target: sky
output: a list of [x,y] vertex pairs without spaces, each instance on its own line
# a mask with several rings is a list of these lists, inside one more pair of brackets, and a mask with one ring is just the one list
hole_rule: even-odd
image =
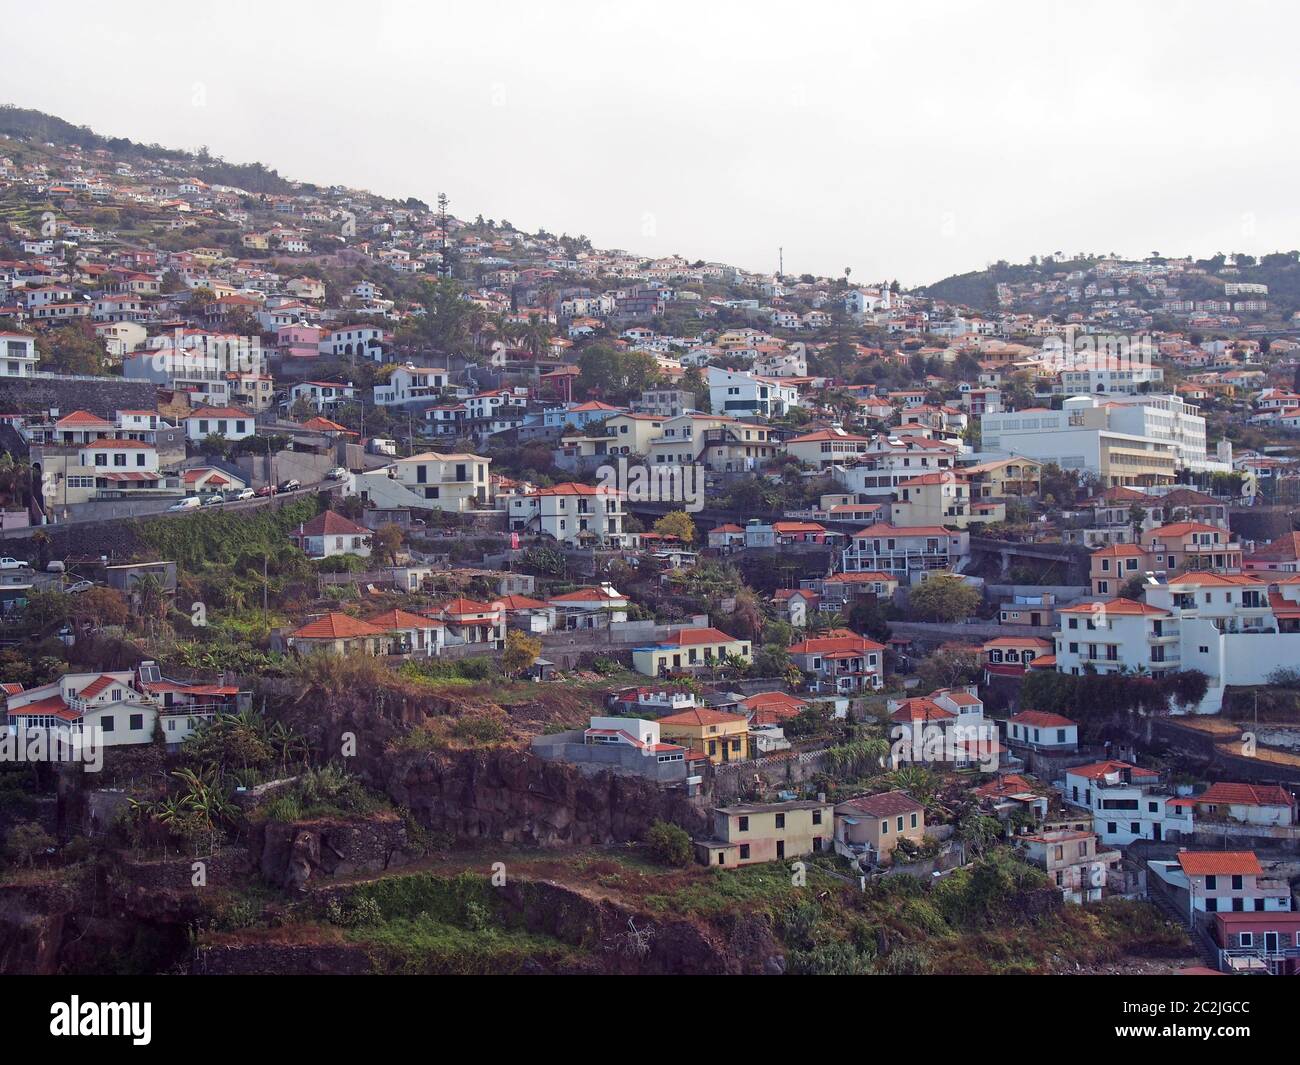
[[771,3],[765,0],[491,2],[228,2],[205,5],[64,1],[56,18],[39,5],[0,0],[0,25],[9,44],[0,67],[0,101],[47,111],[101,133],[267,164],[286,177],[432,201],[444,190],[457,217],[506,219],[521,229],[584,234],[598,247],[724,262],[774,272],[783,247],[785,271],[918,285],[997,262],[1062,251],[1136,256],[1274,251],[1300,247],[1300,197],[1296,197],[1300,6],[1253,1],[1043,0]]

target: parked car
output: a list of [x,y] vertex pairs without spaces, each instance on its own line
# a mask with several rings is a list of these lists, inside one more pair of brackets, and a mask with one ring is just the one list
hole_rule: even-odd
[[17,569],[25,567],[26,563],[20,560],[6,556],[0,558],[0,570]]
[[278,487],[278,491],[283,492],[293,491],[301,488],[301,481],[292,478],[281,482]]
[[53,573],[63,573],[65,570],[65,566],[64,562],[57,560],[53,560],[48,563],[46,567],[46,572]]
[[347,478],[349,472],[345,467],[337,466],[328,471],[327,478],[334,480],[342,480]]
[[225,497],[220,494],[215,494],[203,499],[202,504],[204,506],[222,505],[225,501]]
[[202,502],[198,496],[188,496],[180,499],[167,508],[170,511],[180,511],[200,507]]
[[78,580],[69,585],[64,589],[66,593],[73,594],[81,593],[90,590],[95,586],[93,581],[84,580]]
[[256,497],[267,497],[274,496],[278,490],[275,485],[267,485],[257,489],[255,493]]
[[247,487],[236,492],[233,498],[236,501],[240,501],[255,498],[256,492],[251,488]]

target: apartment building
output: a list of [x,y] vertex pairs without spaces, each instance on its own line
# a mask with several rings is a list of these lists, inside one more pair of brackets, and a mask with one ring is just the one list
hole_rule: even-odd
[[864,451],[857,455],[855,465],[834,468],[835,480],[857,497],[857,502],[869,502],[893,496],[901,483],[925,474],[955,469],[958,449],[955,445],[921,436],[905,435],[883,435],[874,439]]
[[969,533],[963,530],[950,530],[941,526],[902,527],[880,521],[853,534],[843,552],[842,568],[845,573],[866,572],[885,572],[913,584],[921,581],[928,572],[939,570],[950,571],[957,567],[969,557]]
[[[1140,435],[1111,428],[1110,404],[1103,406],[1092,396],[1067,397],[1061,410],[1038,408],[988,414],[981,418],[982,445],[986,451],[1001,451],[1027,456],[1044,463],[1053,462],[1063,469],[1092,472],[1105,486],[1173,484],[1180,466],[1179,452],[1173,440]],[[1134,419],[1130,413],[1125,425]]]

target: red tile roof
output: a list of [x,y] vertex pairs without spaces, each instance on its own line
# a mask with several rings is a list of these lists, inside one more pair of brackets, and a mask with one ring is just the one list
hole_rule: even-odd
[[294,638],[313,639],[345,639],[383,635],[385,630],[378,628],[371,624],[341,613],[331,613],[299,628],[291,634]]
[[1049,727],[1054,728],[1075,726],[1077,723],[1061,715],[1043,711],[1033,710],[1025,710],[1010,718],[1011,722],[1022,724],[1032,727]]
[[1181,868],[1188,876],[1221,875],[1260,875],[1264,872],[1254,851],[1180,851],[1177,856]]
[[1198,804],[1246,805],[1253,806],[1275,805],[1294,807],[1296,800],[1286,789],[1275,785],[1256,785],[1244,783],[1216,782],[1203,793],[1195,797]]

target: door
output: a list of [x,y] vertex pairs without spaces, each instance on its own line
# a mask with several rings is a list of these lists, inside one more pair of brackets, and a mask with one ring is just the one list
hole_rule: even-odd
[[1279,934],[1275,931],[1270,931],[1264,933],[1264,945],[1266,953],[1277,953],[1279,949]]
[[783,859],[785,856],[785,847],[783,839],[776,842],[776,855],[778,859]]
[[1157,821],[1152,824],[1153,840],[1158,841],[1162,839],[1162,822]]

